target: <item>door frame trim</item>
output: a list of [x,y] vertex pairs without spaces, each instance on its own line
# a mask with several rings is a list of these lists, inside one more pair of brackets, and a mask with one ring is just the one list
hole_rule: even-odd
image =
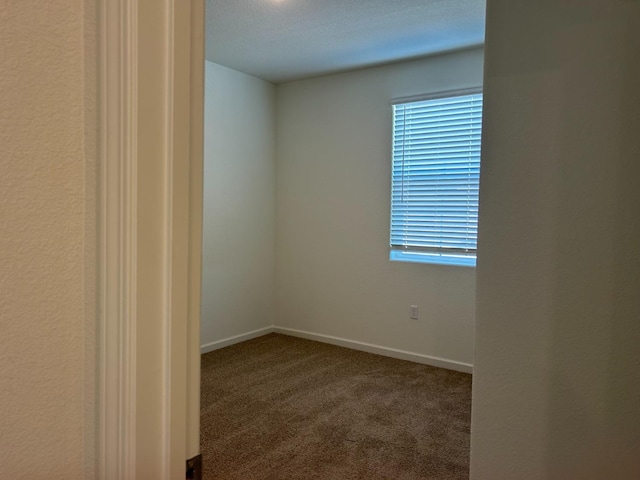
[[[98,79],[97,260],[96,477],[102,479],[133,479],[151,471],[156,478],[184,478],[185,460],[199,454],[199,354],[202,221],[204,66],[204,0],[95,0],[97,9],[98,45]],[[150,221],[161,226],[163,232],[156,241],[162,256],[155,268],[161,275],[161,295],[152,295],[137,286],[149,271],[139,255],[139,229]],[[140,108],[141,74],[145,79],[144,89],[152,88],[161,112],[161,140],[151,153],[138,128],[158,121],[157,113]],[[147,188],[153,188],[162,200],[150,210],[141,197]],[[150,347],[162,361],[152,363],[139,348],[143,339],[156,343]],[[140,395],[158,399],[153,415],[140,408]],[[141,8],[158,13],[152,26],[142,24],[138,14]],[[140,182],[140,171],[155,168],[151,186]],[[157,319],[149,319],[143,306],[151,304],[159,314]],[[148,57],[154,55],[154,75],[149,75]],[[148,160],[160,150],[156,164]]]
[[136,144],[137,134],[137,4],[136,0],[98,1],[98,57],[99,160],[98,175],[98,289],[98,309],[97,434],[97,478],[134,478],[136,465],[136,304],[137,172]]

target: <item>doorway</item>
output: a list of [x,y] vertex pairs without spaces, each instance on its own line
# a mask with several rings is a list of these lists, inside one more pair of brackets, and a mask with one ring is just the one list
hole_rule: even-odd
[[[466,372],[472,371],[475,276],[472,269],[396,263],[388,260],[389,198],[390,102],[394,98],[482,85],[483,50],[468,32],[459,34],[466,48],[449,53],[419,52],[413,48],[423,39],[407,34],[398,57],[372,61],[372,52],[382,52],[381,42],[360,50],[362,64],[335,64],[327,69],[297,73],[277,59],[266,60],[259,54],[242,56],[241,52],[251,50],[248,31],[260,24],[278,25],[277,32],[303,29],[321,36],[327,20],[314,26],[312,12],[297,12],[297,23],[286,16],[296,6],[282,2],[266,2],[251,12],[229,12],[234,7],[209,3],[208,27],[222,33],[235,29],[248,35],[224,53],[208,55],[205,94],[205,163],[202,334],[203,354],[275,332]],[[354,12],[360,12],[356,30],[373,25],[384,25],[391,12],[367,18],[359,4],[353,3]],[[303,38],[301,32],[289,39],[287,51],[295,50]],[[215,27],[215,6],[229,18]],[[479,33],[483,34],[484,4],[480,5]],[[345,5],[327,15],[345,16]],[[460,2],[459,8],[477,7],[478,2]],[[411,319],[410,306],[418,306],[418,319]],[[408,10],[404,15],[419,19],[419,10]],[[237,56],[245,59],[245,66],[233,62]],[[274,49],[275,40],[261,41]],[[219,38],[212,48],[226,43]],[[346,39],[336,34],[344,46]]]

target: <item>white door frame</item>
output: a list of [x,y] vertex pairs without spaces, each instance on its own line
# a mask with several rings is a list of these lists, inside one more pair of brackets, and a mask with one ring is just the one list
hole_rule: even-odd
[[184,479],[186,459],[199,454],[199,345],[202,226],[202,162],[204,35],[204,0],[95,0],[98,8],[98,98],[99,120],[98,216],[97,435],[97,479]]

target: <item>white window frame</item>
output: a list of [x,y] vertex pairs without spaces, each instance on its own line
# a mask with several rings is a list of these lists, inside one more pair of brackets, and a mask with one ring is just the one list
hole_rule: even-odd
[[[396,130],[396,106],[441,99],[451,99],[458,97],[473,95],[482,95],[482,87],[461,90],[448,91],[425,95],[399,98],[392,100],[393,137],[392,142],[391,197],[390,234],[390,260],[397,261],[465,266],[475,267],[477,252],[477,193],[474,194],[474,188],[479,179],[480,156],[479,149],[481,143],[477,133],[470,138],[470,149],[478,155],[469,154],[469,165],[471,192],[469,198],[472,203],[471,213],[466,224],[465,243],[464,247],[440,247],[433,245],[425,246],[411,234],[434,233],[432,226],[430,232],[426,230],[410,229],[402,224],[408,220],[401,220],[403,212],[406,217],[409,203],[398,201],[398,193],[404,195],[405,187],[399,185],[407,179],[404,151],[399,157],[398,146],[403,147],[404,140],[398,145],[400,135]],[[433,162],[443,168],[442,160],[438,159]],[[475,221],[475,229],[469,233],[469,224],[472,228]],[[481,118],[475,129],[479,127],[481,136]],[[447,235],[443,235],[440,243],[447,243],[444,239]],[[445,195],[450,194],[450,189],[445,189]],[[434,180],[439,180],[434,174]],[[416,161],[425,162],[421,159]],[[448,165],[444,164],[445,170]]]

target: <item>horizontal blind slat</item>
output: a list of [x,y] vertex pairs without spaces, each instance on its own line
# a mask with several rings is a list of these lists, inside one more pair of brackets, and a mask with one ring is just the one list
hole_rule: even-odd
[[466,255],[475,253],[477,238],[478,198],[480,166],[482,107],[482,93],[432,99],[394,105],[392,163],[391,226],[390,242],[394,249],[422,249],[435,252],[457,252]]

